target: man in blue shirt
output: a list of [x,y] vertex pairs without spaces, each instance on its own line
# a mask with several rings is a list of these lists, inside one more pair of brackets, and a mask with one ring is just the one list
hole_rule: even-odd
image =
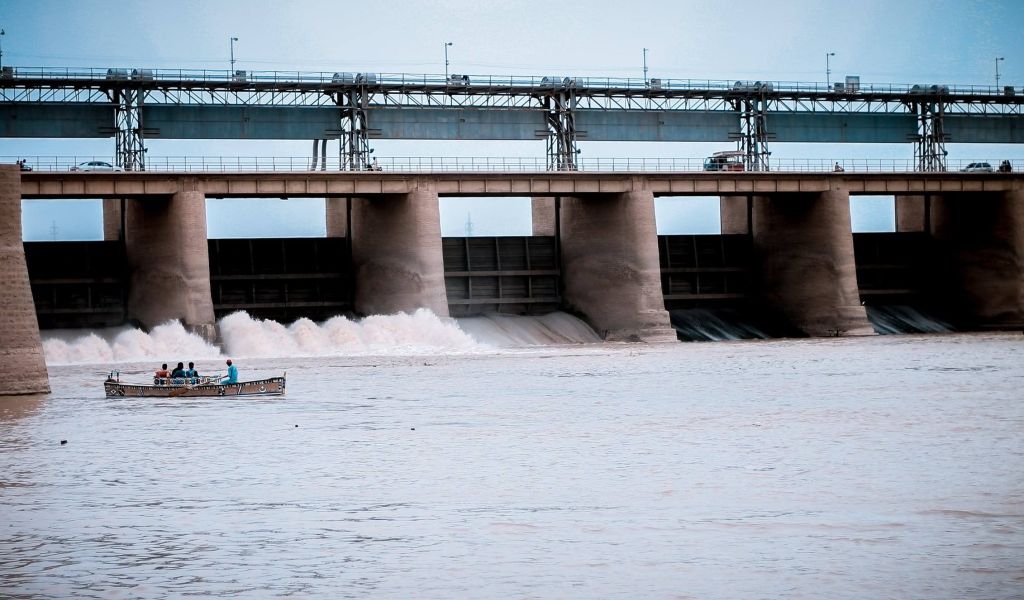
[[238,374],[237,367],[235,367],[230,359],[226,360],[227,368],[227,376],[221,380],[221,384],[230,384],[238,382]]

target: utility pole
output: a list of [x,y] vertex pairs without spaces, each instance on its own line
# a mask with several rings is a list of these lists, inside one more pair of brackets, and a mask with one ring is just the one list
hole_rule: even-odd
[[234,47],[234,43],[240,38],[234,37],[230,37],[230,71],[229,75],[233,76],[235,72],[235,68]]
[[449,78],[449,67],[448,48],[454,44],[451,42],[444,42],[445,70],[445,81],[447,82]]
[[830,67],[830,57],[835,56],[836,52],[830,52],[826,54],[826,80],[827,88],[831,88],[830,76],[831,72]]

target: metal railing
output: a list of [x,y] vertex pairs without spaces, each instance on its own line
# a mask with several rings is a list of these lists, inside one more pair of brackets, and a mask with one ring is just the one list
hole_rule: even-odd
[[[245,156],[148,156],[146,162],[146,172],[334,172],[342,170],[338,157],[328,158],[326,163],[306,157]],[[538,157],[397,157],[379,158],[369,170],[408,173],[479,172],[546,172],[547,159]],[[857,172],[915,172],[916,162],[912,159],[795,159],[779,159],[771,160],[771,171],[788,173]],[[578,161],[578,172],[705,172],[705,158],[585,158]],[[0,156],[0,163],[9,165],[23,160],[25,167],[34,171],[53,172],[80,171],[119,171],[112,156]],[[1003,160],[989,159],[947,160],[947,171],[984,171],[985,165],[997,172]],[[1013,172],[1024,170],[1024,160],[1009,160]]]
[[1012,95],[1023,89],[1018,85],[930,84],[889,83],[860,83],[848,87],[843,81],[830,84],[819,82],[721,80],[677,78],[581,77],[562,75],[535,76],[462,74],[456,75],[396,73],[350,72],[260,71],[213,69],[85,68],[67,67],[5,67],[0,74],[0,87],[6,87],[20,79],[85,81],[108,80],[114,82],[123,81],[222,84],[307,84],[319,86],[339,84],[396,87],[444,86],[450,88],[490,89],[517,88],[557,89],[562,88],[587,88],[666,91],[706,90],[743,92],[850,93],[981,95]]

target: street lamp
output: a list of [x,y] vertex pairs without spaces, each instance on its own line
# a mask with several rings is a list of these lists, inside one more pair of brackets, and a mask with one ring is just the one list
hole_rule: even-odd
[[648,76],[647,57],[648,49],[643,47],[643,70],[645,86],[649,85],[648,84]]
[[234,45],[234,43],[240,38],[234,37],[230,37],[230,63],[231,75],[233,75],[235,70]]
[[2,68],[2,55],[3,57],[2,44],[3,36],[5,35],[5,31],[2,29],[0,29],[0,68]]
[[[998,93],[999,82],[1000,78],[999,69],[999,63],[1004,60],[1004,57],[997,57],[995,60],[995,79],[997,91]],[[0,51],[0,56],[2,56],[2,51]],[[2,34],[2,31],[0,31],[0,34]]]
[[448,52],[448,48],[454,44],[451,42],[444,42],[445,66],[445,77],[446,83],[449,78],[449,65]]
[[830,76],[831,72],[830,67],[830,57],[836,56],[836,52],[830,52],[826,54],[826,78],[827,88],[831,88]]

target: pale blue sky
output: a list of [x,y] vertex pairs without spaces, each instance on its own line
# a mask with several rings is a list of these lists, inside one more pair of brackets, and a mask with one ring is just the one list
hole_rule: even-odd
[[[729,80],[758,79],[824,82],[826,52],[832,52],[832,80],[854,73],[865,83],[994,84],[995,58],[1001,55],[1001,83],[1024,88],[1024,1],[939,0],[785,1],[545,1],[417,0],[398,2],[141,1],[111,0],[0,0],[4,66],[197,68],[228,69],[229,37],[236,36],[236,68],[253,70],[352,71],[444,73],[443,42],[450,41],[451,72],[474,74],[599,75],[642,77],[642,48],[649,48],[648,63],[651,77]],[[377,156],[544,156],[541,142],[506,143],[374,141]],[[152,140],[149,155],[307,156],[309,142],[227,142]],[[322,207],[313,201],[285,206],[260,201],[236,233],[244,236],[287,226],[290,236],[322,230]],[[26,237],[49,239],[54,222],[62,238],[96,236],[98,209],[63,203],[27,209]],[[911,145],[855,145],[772,144],[773,158],[912,158]],[[0,156],[71,155],[113,156],[113,140],[46,140],[0,139]],[[581,142],[584,157],[703,157],[722,146],[708,144],[626,144]],[[471,205],[474,231],[513,234],[529,229],[529,205],[521,201]],[[712,201],[659,202],[659,227],[663,230],[706,228]],[[1024,159],[1024,146],[949,145],[950,159]],[[466,218],[463,200],[442,203],[444,234],[462,235]],[[863,216],[869,229],[890,218],[877,208]],[[225,228],[211,221],[211,236]]]

